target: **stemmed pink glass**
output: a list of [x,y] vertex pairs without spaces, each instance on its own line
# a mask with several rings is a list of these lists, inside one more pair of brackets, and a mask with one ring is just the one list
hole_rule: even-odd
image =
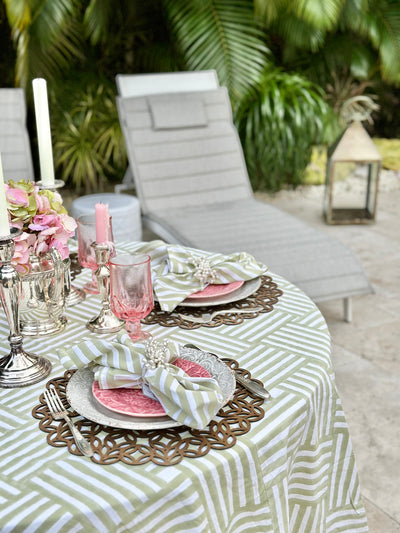
[[[77,225],[78,251],[78,259],[82,267],[91,269],[92,273],[92,280],[86,283],[83,288],[86,293],[97,294],[99,293],[95,272],[98,266],[96,260],[95,249],[90,245],[96,241],[96,233],[95,214],[86,214],[78,217],[76,221]],[[113,241],[112,226],[110,217],[108,240],[111,244]],[[113,247],[111,254],[111,256],[116,254]]]
[[140,320],[147,316],[154,306],[151,277],[150,256],[143,254],[122,254],[116,256],[111,259],[109,264],[110,272],[110,302],[113,313],[119,318],[125,320],[127,333],[132,341],[139,341],[151,337],[150,333],[142,330]]

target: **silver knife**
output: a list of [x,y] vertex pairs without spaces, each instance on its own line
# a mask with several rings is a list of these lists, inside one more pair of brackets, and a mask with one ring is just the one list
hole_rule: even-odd
[[[233,369],[235,375],[236,381],[240,384],[245,388],[257,396],[268,400],[272,398],[271,394],[264,387],[264,386],[247,378],[240,374],[237,370]],[[187,348],[191,348],[202,351],[205,351],[218,358],[220,357],[217,354],[203,350],[195,345],[193,344],[185,344],[184,347]]]

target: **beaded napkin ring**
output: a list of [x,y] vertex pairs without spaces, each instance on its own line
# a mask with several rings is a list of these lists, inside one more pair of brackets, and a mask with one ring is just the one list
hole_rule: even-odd
[[194,275],[195,279],[196,278],[204,285],[208,283],[214,283],[217,278],[216,271],[212,269],[210,263],[205,257],[196,258],[191,255],[190,260],[196,269]]
[[159,341],[153,338],[148,339],[144,344],[145,348],[145,355],[146,361],[144,364],[145,367],[149,369],[155,369],[159,367],[166,368],[167,363],[171,363],[176,360],[177,357],[172,354],[169,348],[169,342],[165,340],[166,341]]

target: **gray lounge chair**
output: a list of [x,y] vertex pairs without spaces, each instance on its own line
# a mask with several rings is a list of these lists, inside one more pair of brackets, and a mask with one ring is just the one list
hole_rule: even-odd
[[[160,73],[138,75],[120,74],[116,75],[116,82],[118,93],[121,97],[146,96],[151,94],[174,93],[189,92],[201,90],[212,90],[219,87],[219,81],[215,70],[209,70],[205,71],[198,71],[166,73],[158,74]],[[125,174],[122,183],[115,186],[115,192],[119,193],[124,190],[128,190],[134,187],[134,180],[132,172],[129,165]]]
[[316,302],[333,299],[344,299],[345,320],[351,321],[350,297],[373,292],[358,259],[350,250],[338,241],[270,205],[256,200],[253,195],[239,138],[233,123],[230,101],[225,87],[215,89],[180,93],[156,94],[134,97],[117,97],[117,105],[137,195],[140,201],[144,224],[166,241],[226,253],[242,250],[250,253],[269,266],[270,270],[283,276],[298,286]]
[[23,88],[0,88],[0,151],[2,159],[3,172],[5,180],[11,179],[15,180],[26,179],[34,181],[34,174],[31,150],[28,132],[26,124],[26,107],[25,94]]

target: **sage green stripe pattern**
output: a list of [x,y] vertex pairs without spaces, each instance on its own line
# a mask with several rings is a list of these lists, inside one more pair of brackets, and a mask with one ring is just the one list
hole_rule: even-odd
[[239,252],[228,255],[218,254],[179,245],[171,245],[158,240],[147,243],[137,243],[132,246],[132,252],[147,254],[151,257],[152,280],[154,292],[162,310],[172,311],[186,298],[192,294],[201,290],[211,283],[216,284],[224,284],[236,281],[244,281],[256,278],[266,272],[267,266],[257,262],[249,253]]
[[152,346],[158,347],[164,346],[165,361],[163,366],[150,366],[147,354],[147,343],[133,343],[127,334],[120,332],[115,340],[110,342],[101,339],[80,341],[69,348],[60,348],[57,352],[62,363],[66,370],[87,367],[91,368],[94,374],[94,379],[101,389],[130,388],[142,388],[145,395],[158,399],[168,416],[183,424],[196,429],[204,429],[213,418],[223,405],[223,397],[220,387],[215,379],[189,376],[181,369],[169,362],[179,358],[179,346],[172,342],[164,345],[153,339],[147,342]]
[[[184,330],[177,327],[165,328],[157,324],[142,326],[156,338],[181,344],[191,343],[224,357],[231,357],[263,383],[273,396],[272,401],[263,403],[265,418],[252,424],[250,432],[239,437],[235,445],[225,450],[211,450],[202,458],[186,458],[176,465],[164,467],[149,463],[134,466],[121,461],[106,465],[98,465],[84,457],[68,453],[66,447],[50,447],[31,412],[44,388],[44,382],[18,389],[0,389],[0,531],[6,533],[69,533],[82,532],[129,533],[136,531],[151,533],[340,533],[366,533],[368,529],[349,431],[335,384],[330,354],[330,338],[325,322],[315,305],[300,291],[278,275],[270,274],[283,292],[273,311],[236,325]],[[91,294],[84,302],[66,310],[68,323],[64,331],[55,336],[24,339],[24,349],[50,358],[53,366],[51,378],[59,377],[65,370],[58,357],[57,350],[86,340],[110,342],[116,335],[96,336],[86,328],[86,321],[99,312],[100,298]],[[9,331],[3,311],[0,315],[0,354],[9,352],[7,338]],[[144,243],[118,245],[120,252],[132,252]],[[84,272],[74,282],[78,287],[90,278],[90,272]]]

